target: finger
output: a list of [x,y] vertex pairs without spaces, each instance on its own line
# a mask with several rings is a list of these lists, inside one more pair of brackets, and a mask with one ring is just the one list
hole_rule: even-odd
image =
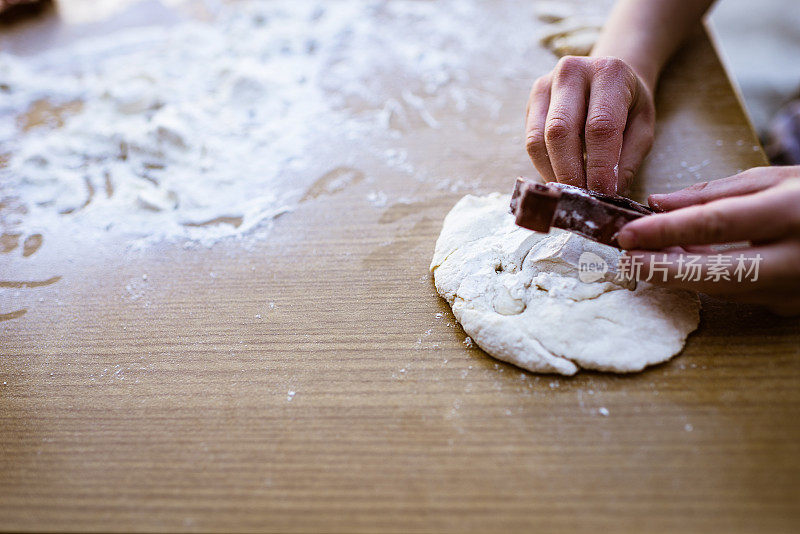
[[618,270],[641,281],[730,298],[734,295],[754,294],[759,291],[781,290],[785,292],[797,284],[797,263],[800,259],[800,244],[794,240],[777,244],[724,253],[711,254],[671,253],[640,251],[629,251]]
[[572,56],[562,58],[554,71],[551,89],[551,99],[545,126],[545,142],[549,159],[557,181],[563,183],[582,187],[586,185],[583,166],[583,145],[581,137],[585,121],[586,112],[587,68],[584,59]]
[[697,204],[701,204],[727,197],[745,195],[755,193],[771,187],[792,176],[800,176],[800,169],[796,167],[786,167],[784,168],[753,168],[732,176],[708,182],[702,182],[672,193],[651,195],[648,199],[649,205],[658,211],[669,211]]
[[537,170],[546,181],[555,181],[555,176],[547,152],[545,141],[545,123],[550,103],[551,81],[551,75],[547,74],[536,80],[531,89],[526,116],[526,149]]
[[629,118],[629,122],[625,130],[619,164],[618,179],[618,189],[621,194],[628,191],[642,162],[652,147],[654,136],[652,110],[647,110],[640,113],[635,113]]
[[800,203],[800,180],[792,181],[791,186],[769,189],[750,195],[725,198],[700,205],[683,208],[638,219],[621,228],[618,238],[621,247],[627,249],[637,248],[657,250],[676,245],[680,246],[751,241],[758,242],[777,239],[790,233],[800,217],[798,210]]
[[618,171],[623,142],[623,137],[636,86],[636,81],[629,69],[621,60],[614,58],[600,58],[594,63],[585,130],[586,168],[587,187],[592,190],[613,195],[618,194]]

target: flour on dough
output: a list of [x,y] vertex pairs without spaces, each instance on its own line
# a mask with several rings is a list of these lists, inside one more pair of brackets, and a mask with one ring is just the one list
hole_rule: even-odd
[[687,336],[698,326],[700,305],[698,297],[693,293],[667,289],[642,282],[632,291],[615,282],[611,276],[589,283],[578,278],[579,257],[585,252],[596,254],[615,270],[622,252],[555,228],[548,234],[533,232],[516,226],[508,208],[510,197],[495,193],[484,197],[467,195],[458,202],[445,219],[430,266],[438,293],[449,302],[456,317],[472,340],[492,356],[531,371],[572,375],[582,368],[624,373],[640,371],[647,366],[663,362],[680,352]]

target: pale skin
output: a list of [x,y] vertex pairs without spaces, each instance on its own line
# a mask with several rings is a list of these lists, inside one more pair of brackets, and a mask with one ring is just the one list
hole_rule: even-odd
[[[800,313],[800,166],[753,168],[731,177],[703,183],[669,194],[649,196],[649,204],[665,213],[639,219],[623,227],[618,238],[621,246],[629,250],[628,254],[643,264],[641,277],[647,277],[654,263],[663,260],[664,253],[668,253],[666,285],[688,289],[734,301],[764,305],[778,314],[793,315]],[[706,265],[721,253],[707,246],[722,243],[742,243],[733,250],[722,252],[728,259],[728,265],[734,266],[740,254],[750,258],[761,257],[758,279],[754,281],[720,280],[683,281],[678,270],[677,255],[689,253],[700,256],[700,264]]]
[[[655,119],[653,95],[661,70],[688,32],[699,22],[714,0],[620,0],[616,5],[590,57],[562,57],[553,71],[534,81],[526,112],[526,148],[537,170],[547,180],[581,186],[609,194],[625,194],[652,145]],[[643,277],[656,259],[688,252],[701,255],[703,263],[714,253],[707,245],[740,242],[745,244],[724,254],[762,256],[757,282],[681,280],[675,267],[669,270],[666,285],[690,289],[736,301],[761,304],[781,314],[800,314],[800,167],[766,167],[752,169],[731,177],[697,185],[670,194],[650,196],[650,205],[661,213],[634,221],[622,229],[619,244],[644,264]]]

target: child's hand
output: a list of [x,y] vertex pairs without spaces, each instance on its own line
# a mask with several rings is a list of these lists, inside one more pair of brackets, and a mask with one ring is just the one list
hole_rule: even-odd
[[[547,180],[580,186],[608,194],[622,193],[626,191],[636,171],[653,143],[655,112],[652,92],[628,64],[614,57],[582,57],[568,56],[561,59],[553,71],[536,80],[531,90],[526,113],[526,144],[528,153],[540,174]],[[584,138],[586,157],[584,169]]]
[[[668,212],[638,219],[623,227],[618,238],[622,248],[658,250],[681,247],[656,253],[636,249],[628,253],[634,262],[639,262],[642,267],[639,279],[646,279],[653,274],[650,281],[693,290],[737,301],[761,304],[781,314],[800,314],[800,166],[754,168],[728,178],[700,184],[670,194],[650,196],[649,202],[655,209]],[[748,269],[759,255],[757,278],[750,277],[743,281],[734,272],[742,256]],[[699,279],[686,279],[686,259],[689,255],[695,257],[702,273]],[[703,245],[744,242],[748,245],[719,253]]]

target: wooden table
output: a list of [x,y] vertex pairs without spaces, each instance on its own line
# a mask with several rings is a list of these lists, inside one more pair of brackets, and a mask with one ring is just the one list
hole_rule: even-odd
[[[0,323],[0,528],[11,530],[263,531],[796,532],[800,518],[800,369],[798,320],[778,319],[758,310],[705,300],[702,323],[679,358],[631,377],[582,372],[571,378],[527,374],[462,343],[466,336],[434,289],[427,267],[444,215],[465,191],[509,190],[514,176],[532,172],[517,131],[497,130],[500,125],[519,125],[531,71],[510,84],[495,122],[448,135],[420,128],[411,149],[436,178],[462,178],[464,186],[439,189],[386,172],[374,175],[367,160],[360,170],[373,178],[334,194],[315,196],[276,221],[269,238],[246,249],[233,242],[195,251],[165,244],[136,255],[115,256],[87,249],[80,260],[66,263],[44,245],[29,278],[62,277],[53,285],[20,288],[25,314]],[[706,32],[697,32],[669,66],[659,91],[657,141],[640,176],[636,195],[672,189],[765,163],[763,154]],[[378,209],[363,200],[376,183],[391,199],[410,198]],[[16,278],[3,268],[1,278],[8,283]]]

